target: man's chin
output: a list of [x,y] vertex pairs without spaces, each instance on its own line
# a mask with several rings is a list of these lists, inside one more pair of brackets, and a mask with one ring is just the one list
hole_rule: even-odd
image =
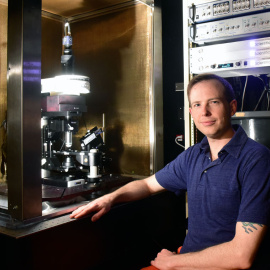
[[198,129],[202,134],[208,138],[213,139],[219,139],[220,135],[219,133],[216,129],[209,127],[210,128]]

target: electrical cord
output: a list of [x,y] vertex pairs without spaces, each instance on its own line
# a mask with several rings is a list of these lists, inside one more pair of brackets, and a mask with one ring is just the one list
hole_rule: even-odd
[[256,111],[260,102],[264,95],[267,90],[267,89],[265,86],[264,89],[259,99],[259,100],[254,109],[254,111]]
[[177,136],[175,139],[175,143],[181,147],[185,149],[185,146],[181,144],[177,141]]
[[246,89],[248,78],[248,76],[246,76],[246,79],[244,88],[243,92],[242,99],[241,111],[243,111],[244,100],[245,96]]
[[58,151],[62,151],[63,148],[65,143],[65,140],[61,139],[62,143],[63,141],[61,148],[60,146],[60,150]]
[[253,76],[259,79],[263,82],[264,88],[264,89],[254,109],[255,112],[257,110],[258,106],[260,103],[264,95],[267,90],[267,87],[264,81],[261,77],[257,76]]
[[267,93],[267,112],[269,109],[269,90]]

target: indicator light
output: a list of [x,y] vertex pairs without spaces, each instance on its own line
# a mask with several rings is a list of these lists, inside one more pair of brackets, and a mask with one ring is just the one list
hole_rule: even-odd
[[255,66],[255,60],[250,60],[250,64],[251,66]]
[[250,47],[255,47],[255,41],[253,40],[251,41],[250,42]]
[[251,50],[249,54],[251,55],[249,56],[255,56],[255,51],[253,50]]

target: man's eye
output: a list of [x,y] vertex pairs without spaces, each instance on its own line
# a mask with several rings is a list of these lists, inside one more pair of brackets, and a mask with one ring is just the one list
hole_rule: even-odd
[[193,107],[199,107],[201,105],[199,104],[194,104]]
[[216,100],[213,100],[212,102],[213,104],[217,104],[220,103]]

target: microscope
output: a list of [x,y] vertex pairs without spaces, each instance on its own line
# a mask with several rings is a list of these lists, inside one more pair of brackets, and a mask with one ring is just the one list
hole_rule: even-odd
[[95,127],[88,131],[80,140],[81,150],[73,150],[73,136],[79,131],[79,119],[87,109],[84,95],[90,92],[90,86],[89,77],[73,74],[73,69],[72,40],[69,24],[65,23],[65,35],[63,39],[64,50],[61,59],[63,74],[54,78],[42,79],[42,94],[44,95],[41,102],[42,154],[41,168],[42,184],[63,187],[71,187],[99,181],[101,175],[103,160],[105,159],[104,148],[104,143],[102,137],[103,129]]

